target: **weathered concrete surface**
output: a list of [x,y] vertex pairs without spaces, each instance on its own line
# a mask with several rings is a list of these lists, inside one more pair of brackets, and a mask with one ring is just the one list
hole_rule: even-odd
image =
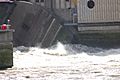
[[12,31],[0,31],[0,42],[12,42],[13,40],[13,36],[12,38],[13,34]]
[[12,33],[14,32],[10,31],[3,31],[5,32],[0,32],[0,69],[12,67],[13,65],[13,42],[12,44],[13,37]]
[[[13,65],[13,52],[12,48],[13,48],[12,44],[8,43],[10,44],[7,43],[2,45],[0,43],[1,47],[2,47],[4,48],[0,48],[0,70],[2,68],[6,68],[14,66]],[[9,48],[8,49],[8,47],[9,47]],[[9,49],[10,48],[12,49]]]
[[108,48],[119,48],[120,46],[120,33],[114,32],[116,33],[112,32],[114,33],[103,33],[105,32],[101,33],[96,33],[98,32],[94,33],[90,33],[86,32],[88,33],[83,33],[79,32],[78,34],[74,35],[74,43],[77,44],[81,43],[82,44],[89,46],[95,47]]
[[7,68],[9,68],[13,66],[13,46],[12,42],[4,42],[0,43],[0,69]]
[[[11,22],[12,26],[15,26],[14,40],[12,41],[14,41],[14,45],[17,46],[23,45],[26,46],[34,46],[39,43],[41,43],[41,47],[47,47],[51,45],[53,41],[53,40],[57,34],[61,26],[58,21],[54,18],[52,14],[42,7],[38,4],[33,3],[23,2],[22,1],[20,2],[15,3],[17,4],[12,15],[11,16]],[[51,37],[48,38],[48,33],[50,37],[51,35]],[[55,32],[50,32],[53,31]]]

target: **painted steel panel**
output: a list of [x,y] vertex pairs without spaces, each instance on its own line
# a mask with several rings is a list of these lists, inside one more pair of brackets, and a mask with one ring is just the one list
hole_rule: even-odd
[[78,3],[78,7],[77,5],[78,11],[78,23],[87,23],[102,22],[107,22],[120,21],[120,0],[93,0],[95,4],[95,5],[92,9],[88,8],[87,3],[89,0],[79,0]]

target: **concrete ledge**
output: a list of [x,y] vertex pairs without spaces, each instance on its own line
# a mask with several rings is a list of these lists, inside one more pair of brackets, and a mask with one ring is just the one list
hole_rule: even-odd
[[11,31],[3,31],[5,32],[0,32],[0,42],[9,42],[13,41],[13,32]]
[[79,32],[78,34],[74,35],[74,38],[73,39],[75,44],[81,44],[86,45],[92,47],[108,48],[119,48],[120,46],[120,33],[83,33]]

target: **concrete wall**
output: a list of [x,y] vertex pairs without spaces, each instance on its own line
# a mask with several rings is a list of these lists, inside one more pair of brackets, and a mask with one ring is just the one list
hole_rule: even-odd
[[13,37],[12,33],[14,32],[10,31],[0,31],[0,69],[7,68],[9,68],[13,66],[13,45],[12,40],[13,42]]
[[[57,32],[60,26],[59,22],[55,19],[52,14],[51,14],[45,9],[38,4],[34,3],[24,2],[20,1],[22,2],[17,2],[17,4],[12,15],[11,16],[11,22],[12,26],[16,27],[15,28],[14,39],[14,44],[17,46],[23,45],[26,46],[34,46],[39,43],[40,43],[42,47],[46,47],[51,45],[54,38],[57,34]],[[55,30],[54,34],[51,33],[53,32],[49,30],[54,29],[55,29]],[[47,37],[45,36],[49,35],[52,37]],[[57,21],[57,23],[54,24],[54,18],[56,23]],[[46,42],[50,42],[46,44],[45,44]]]
[[[44,2],[41,2],[41,0],[38,0],[40,1],[36,3],[38,3],[42,6],[46,8],[50,11],[53,12],[59,17],[66,22],[72,22],[73,18],[72,11],[73,8],[75,8],[75,6],[72,1],[72,0],[67,1],[65,0],[44,0]],[[34,0],[29,0],[34,3],[36,1]],[[52,9],[52,10],[51,11],[51,9]]]
[[9,31],[0,31],[0,42],[12,42],[13,40],[13,33]]
[[2,42],[1,44],[0,42],[0,69],[9,68],[11,68],[13,65],[13,46],[12,42],[6,43]]
[[[73,0],[65,1],[67,0],[44,0],[42,3],[41,0],[37,0],[39,1],[36,3],[40,3],[42,7],[43,6],[47,8],[51,8],[51,6],[54,8],[58,9],[62,9],[71,8],[69,7],[74,8],[75,7],[73,3]],[[37,1],[35,0],[30,0],[30,2],[34,2],[33,3]]]

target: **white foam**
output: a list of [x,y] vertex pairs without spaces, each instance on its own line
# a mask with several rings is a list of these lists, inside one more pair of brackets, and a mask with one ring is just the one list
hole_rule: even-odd
[[67,52],[63,44],[59,42],[58,42],[55,48],[49,49],[45,49],[42,51],[46,54],[54,55],[58,55],[62,56],[63,55],[67,55]]
[[[93,53],[81,51],[80,52],[75,54],[70,54],[69,56],[69,50],[66,50],[66,46],[60,43],[58,43],[55,48],[49,48],[44,49],[36,47],[33,47],[29,48],[29,51],[24,51],[24,49],[18,48],[20,49],[14,48],[16,49],[14,52],[14,67],[17,68],[26,68],[30,70],[33,69],[37,69],[46,71],[48,71],[45,73],[50,75],[49,77],[47,76],[43,77],[43,79],[47,79],[58,80],[58,79],[63,80],[67,80],[71,79],[73,80],[77,79],[84,80],[118,80],[120,77],[120,57],[120,49],[115,49],[105,50],[101,51],[100,49],[98,53],[98,51]],[[51,74],[47,73],[47,72],[52,72]],[[41,74],[44,74],[44,72],[42,73],[41,71]],[[27,47],[26,49],[28,50]],[[89,50],[88,47],[87,49]],[[75,52],[77,51],[72,51]],[[24,48],[23,46],[22,48]],[[96,50],[98,50],[97,48]],[[72,52],[71,50],[70,52]],[[23,51],[20,51],[21,50]],[[93,55],[90,55],[91,54]],[[60,56],[61,55],[63,56]]]

